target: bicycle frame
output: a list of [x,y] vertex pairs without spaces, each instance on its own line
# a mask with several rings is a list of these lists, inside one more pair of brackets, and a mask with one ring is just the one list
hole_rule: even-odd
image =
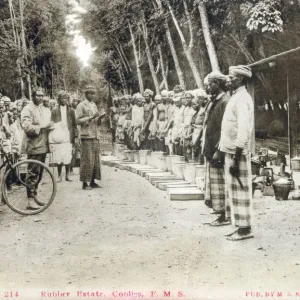
[[12,169],[12,165],[13,166],[7,154],[3,149],[2,145],[0,143],[0,153],[2,153],[3,154],[5,159],[1,166],[0,165],[0,170],[2,170],[7,164],[10,168],[11,169]]
[[8,166],[10,170],[14,172],[20,183],[26,187],[29,188],[30,186],[26,184],[14,170],[13,165],[8,155],[4,150],[2,145],[0,143],[0,152],[4,157],[4,161],[0,167],[0,171],[7,166]]

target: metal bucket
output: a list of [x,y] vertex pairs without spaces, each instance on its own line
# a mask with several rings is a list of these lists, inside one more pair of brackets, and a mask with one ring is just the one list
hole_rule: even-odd
[[147,155],[149,151],[150,150],[139,150],[139,163],[143,165],[146,165],[147,163]]
[[186,165],[185,163],[184,175],[184,179],[190,183],[195,184],[196,172],[196,165],[198,164],[194,163],[187,163]]
[[171,157],[171,169],[170,171],[174,174],[175,174],[174,169],[174,164],[178,162],[183,162],[185,161],[185,157],[183,156],[175,155]]
[[170,155],[166,157],[167,171],[172,171],[172,157],[174,156],[170,156]]
[[196,165],[196,177],[205,178],[206,172],[206,166],[204,165]]
[[183,162],[176,162],[178,163],[174,163],[174,173],[178,178],[183,179],[184,179],[184,172],[185,164],[187,163]]
[[153,164],[154,164],[153,166],[159,169],[161,169],[161,167],[160,162],[161,164],[160,158],[163,157],[164,153],[165,152],[159,151],[154,151],[156,152],[152,152],[153,156]]
[[127,158],[127,160],[132,161],[133,163],[134,159],[134,156],[132,152],[132,150],[125,150],[124,152]]
[[134,161],[135,163],[139,163],[139,154],[137,150],[135,150],[133,151]]
[[160,162],[160,169],[166,171],[167,171],[167,165],[166,158],[168,157],[163,156],[159,158]]
[[205,177],[196,177],[195,180],[195,182],[198,188],[202,191],[204,191],[205,187]]

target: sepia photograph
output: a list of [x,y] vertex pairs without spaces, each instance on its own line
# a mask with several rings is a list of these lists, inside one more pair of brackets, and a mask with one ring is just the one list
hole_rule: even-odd
[[300,210],[300,0],[0,0],[0,223],[1,229],[0,299],[23,300],[101,299],[112,300],[209,300],[300,299],[300,226],[297,222]]

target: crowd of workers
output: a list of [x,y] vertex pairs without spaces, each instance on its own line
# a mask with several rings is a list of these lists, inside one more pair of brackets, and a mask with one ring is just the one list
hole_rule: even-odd
[[[252,238],[251,219],[252,186],[251,181],[251,144],[254,125],[254,111],[252,99],[246,88],[247,80],[252,76],[251,69],[246,66],[232,66],[227,76],[219,72],[212,72],[204,79],[205,90],[184,91],[182,87],[176,86],[172,92],[164,91],[154,97],[154,93],[148,89],[143,94],[127,95],[114,99],[114,105],[109,110],[110,123],[113,135],[113,142],[126,144],[129,149],[145,149],[183,156],[187,162],[197,162],[206,165],[205,203],[220,215],[218,219],[208,224],[212,226],[223,226],[232,224],[236,226],[236,230],[227,235],[229,240],[240,240]],[[12,103],[8,97],[2,96],[0,102],[0,136],[4,150],[15,162],[24,154],[27,158],[45,162],[48,153],[50,153],[50,161],[58,167],[58,181],[62,181],[62,167],[65,166],[65,181],[71,181],[69,175],[79,156],[80,158],[80,179],[83,191],[101,187],[95,181],[101,179],[100,152],[100,124],[106,113],[100,113],[94,101],[96,90],[94,86],[89,85],[84,90],[85,100],[72,99],[66,91],[59,92],[57,101],[45,96],[43,90],[37,89],[33,92],[32,101],[22,99]],[[28,203],[27,209],[37,210],[44,203],[38,199],[38,186],[42,172],[36,164],[28,165],[26,179],[29,187],[27,191]]]
[[[19,160],[26,159],[36,160],[45,163],[48,156],[49,162],[53,165],[57,166],[58,176],[57,182],[62,182],[62,167],[65,166],[65,179],[67,182],[71,181],[69,176],[74,166],[80,166],[80,178],[84,190],[101,187],[94,180],[101,180],[100,161],[100,128],[101,120],[106,114],[100,114],[94,100],[96,90],[94,86],[89,85],[84,89],[85,99],[81,101],[75,97],[71,98],[69,94],[65,91],[59,91],[56,101],[44,95],[44,91],[37,87],[32,94],[32,102],[25,98],[13,102],[6,96],[1,95],[0,106],[0,137],[3,150],[9,156],[13,163]],[[29,163],[26,176],[28,205],[26,209],[35,210],[46,204],[38,198],[38,186],[43,173],[41,166],[33,163]],[[14,183],[7,182],[8,187]]]
[[252,194],[250,153],[252,136],[254,125],[254,108],[252,99],[246,88],[247,81],[252,75],[251,70],[246,66],[234,66],[229,68],[229,74],[225,75],[219,72],[211,72],[204,80],[205,89],[186,91],[180,86],[175,86],[174,90],[170,92],[165,90],[154,97],[154,93],[147,88],[142,96],[139,92],[133,96],[125,95],[114,99],[114,104],[109,113],[114,142],[126,144],[130,150],[148,149],[154,151],[163,151],[170,155],[177,155],[184,156],[186,161],[206,164],[205,204],[221,215],[209,226],[223,226],[233,224],[238,228],[227,236],[228,240],[241,240],[253,237],[251,226],[251,206]]

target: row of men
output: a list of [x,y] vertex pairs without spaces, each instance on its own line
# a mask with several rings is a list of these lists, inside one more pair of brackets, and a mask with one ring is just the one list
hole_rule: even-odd
[[209,223],[210,227],[232,225],[238,227],[226,236],[230,240],[241,240],[253,237],[251,226],[251,208],[252,190],[251,159],[250,161],[252,135],[254,127],[254,108],[252,99],[246,88],[247,79],[252,76],[251,70],[246,66],[235,66],[230,68],[228,77],[218,72],[211,72],[205,79],[205,91],[200,90],[184,92],[177,86],[171,94],[165,91],[155,97],[152,103],[153,92],[145,90],[144,96],[137,94],[132,97],[125,96],[121,101],[115,101],[115,105],[110,109],[111,127],[115,131],[116,141],[126,143],[130,149],[138,149],[142,148],[163,151],[169,154],[184,155],[187,161],[194,161],[202,163],[205,157],[206,169],[205,203],[220,215],[217,220]]
[[110,110],[111,126],[117,142],[125,142],[130,149],[147,149],[163,151],[169,154],[175,154],[186,155],[187,160],[193,159],[199,156],[199,150],[196,146],[200,136],[200,130],[204,117],[204,110],[209,97],[203,90],[199,90],[184,92],[180,86],[176,86],[173,93],[162,91],[161,95],[156,95],[153,102],[151,98],[152,91],[146,90],[143,97],[141,94],[134,94],[133,97],[127,96],[119,100],[115,98],[114,105]]

